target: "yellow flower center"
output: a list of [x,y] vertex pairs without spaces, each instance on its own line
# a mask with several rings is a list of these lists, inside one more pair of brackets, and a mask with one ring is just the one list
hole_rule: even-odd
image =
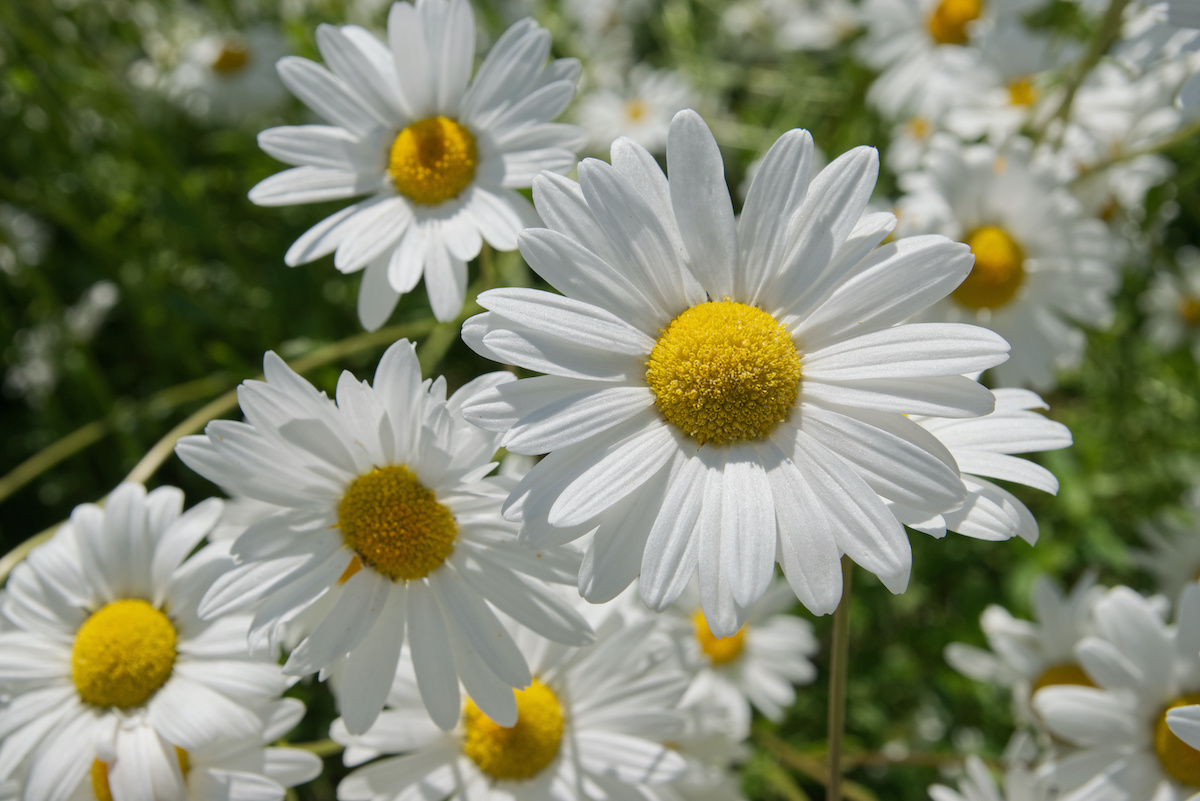
[[696,610],[692,616],[695,636],[703,652],[714,665],[724,665],[737,659],[745,647],[746,625],[731,636],[724,638],[719,638],[714,635],[708,625],[702,610]]
[[908,121],[907,126],[909,132],[912,137],[919,140],[925,139],[931,133],[931,126],[928,120],[920,116],[915,116]]
[[409,125],[398,134],[391,147],[388,170],[398,191],[418,204],[436,205],[454,198],[468,186],[474,178],[477,164],[477,151],[474,137],[463,125],[443,115],[424,119]]
[[501,727],[489,718],[468,698],[464,712],[465,731],[463,749],[464,754],[473,760],[483,772],[496,779],[505,780],[523,780],[533,778],[552,762],[559,750],[564,728],[564,718],[561,706],[554,692],[535,678],[529,688],[514,691],[518,712],[517,724],[510,728]]
[[346,581],[365,564],[395,581],[423,578],[443,563],[453,550],[458,530],[453,516],[447,508],[438,502],[433,492],[424,487],[413,473],[400,464],[376,469],[355,479],[349,486],[338,507],[338,525],[345,543],[354,550],[360,563],[351,562],[340,580]]
[[634,99],[627,102],[625,106],[625,112],[628,119],[633,122],[637,122],[641,120],[646,116],[647,108],[645,102],[640,99]]
[[1154,735],[1155,750],[1165,771],[1175,779],[1183,784],[1195,787],[1200,785],[1200,752],[1180,740],[1167,726],[1167,714],[1171,709],[1200,703],[1200,694],[1191,694],[1179,698],[1166,707],[1156,721]]
[[77,632],[72,655],[72,678],[81,699],[86,703],[101,707],[137,707],[143,705],[170,677],[176,657],[176,631],[167,616],[144,600],[126,599],[109,603],[88,617]]
[[223,76],[230,76],[242,70],[249,62],[250,54],[247,48],[239,42],[234,40],[228,40],[224,44],[220,52],[211,64],[211,70]]
[[1068,663],[1050,666],[1037,678],[1032,687],[1033,693],[1047,686],[1070,685],[1089,687],[1096,686],[1090,678],[1078,665]]
[[727,300],[703,303],[688,309],[673,320],[661,334],[647,361],[646,381],[656,396],[656,405],[665,419],[700,442],[718,444],[760,439],[787,416],[798,395],[801,375],[800,357],[787,329],[763,310]]
[[1008,87],[1010,105],[1019,106],[1031,106],[1039,99],[1040,93],[1033,83],[1031,76],[1026,76],[1009,81]]
[[[99,760],[95,760],[92,765],[91,776],[93,791],[97,801],[114,801],[108,781],[108,764]],[[190,762],[188,754],[185,750],[175,747],[175,751],[182,775],[186,778],[190,769]]]
[[1195,327],[1200,326],[1200,298],[1192,297],[1185,297],[1179,301],[1179,312],[1182,319],[1188,326]]
[[928,20],[928,28],[931,36],[939,44],[948,44],[961,45],[968,41],[966,29],[969,23],[978,18],[982,12],[982,0],[942,0]]
[[973,231],[965,240],[975,257],[974,267],[966,279],[953,293],[954,300],[961,305],[976,310],[1002,307],[1011,301],[1022,284],[1025,276],[1023,250],[1003,229],[992,226],[986,226]]

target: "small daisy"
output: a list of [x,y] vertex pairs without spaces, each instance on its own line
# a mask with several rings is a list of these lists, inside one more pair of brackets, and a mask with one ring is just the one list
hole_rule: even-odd
[[1145,332],[1148,339],[1163,350],[1170,350],[1182,344],[1189,346],[1196,360],[1200,363],[1200,253],[1192,247],[1181,251],[1177,259],[1179,275],[1161,271],[1155,276],[1152,286],[1139,302],[1147,317]]
[[1048,469],[1012,454],[1057,450],[1071,446],[1073,437],[1065,425],[1048,419],[1034,410],[1049,408],[1039,396],[1029,390],[1000,389],[995,391],[996,409],[991,415],[966,420],[945,418],[913,417],[916,421],[944,444],[959,467],[968,495],[961,508],[938,516],[932,520],[924,520],[895,504],[891,507],[901,521],[914,528],[938,537],[943,536],[947,530],[984,540],[1005,540],[1017,536],[1035,545],[1039,534],[1037,522],[1026,506],[1012,494],[983,477],[1023,484],[1053,494],[1057,493],[1058,481]]
[[978,756],[972,755],[966,759],[966,775],[958,782],[958,792],[943,785],[934,785],[929,788],[929,796],[934,801],[1052,801],[1055,797],[1050,787],[1024,765],[1015,763],[1005,772],[1002,787],[998,787],[991,772]]
[[695,104],[696,94],[681,73],[668,70],[654,70],[640,63],[628,73],[623,86],[616,88],[600,86],[584,95],[579,104],[578,121],[588,131],[590,151],[600,153],[606,152],[614,140],[625,136],[652,152],[661,152],[666,145],[671,118],[679,111]]
[[275,70],[275,62],[288,53],[287,42],[280,30],[274,26],[260,25],[243,32],[209,33],[189,43],[184,50],[182,60],[164,81],[167,98],[197,117],[235,123],[243,120],[248,116],[260,116],[281,106],[287,100],[287,93]]
[[1061,183],[1032,167],[1027,140],[1014,140],[1002,151],[987,145],[966,146],[949,136],[941,136],[931,147],[921,172],[904,175],[900,183],[908,194],[899,201],[900,230],[910,233],[941,233],[969,245],[976,259],[970,275],[953,293],[921,315],[921,319],[973,322],[996,330],[1012,344],[1012,358],[993,371],[994,381],[1003,386],[1030,384],[1039,389],[1054,386],[1056,370],[1078,366],[1085,348],[1085,335],[1079,324],[1101,329],[1110,325],[1113,317],[1111,297],[1118,284],[1113,242],[1103,221],[1086,216]]
[[217,520],[222,503],[211,499],[182,514],[183,493],[169,486],[147,493],[140,485],[122,484],[111,493],[104,509],[88,503],[75,508],[69,521],[12,572],[2,612],[16,629],[0,634],[0,692],[12,697],[0,714],[0,782],[28,758],[24,801],[63,798],[83,781],[95,762],[103,763],[113,798],[125,801],[183,798],[179,752],[198,753],[230,740],[259,737],[272,704],[288,684],[273,660],[246,654],[247,616],[225,616],[205,621],[197,615],[197,604],[214,579],[230,567],[225,548],[211,546],[187,558]]
[[281,59],[277,68],[286,86],[329,125],[286,126],[261,132],[258,143],[268,154],[295,167],[263,180],[249,192],[251,201],[269,207],[370,196],[333,214],[302,235],[284,256],[289,267],[306,263],[335,251],[335,267],[344,274],[365,269],[357,306],[363,327],[377,329],[390,315],[399,298],[424,278],[432,309],[439,320],[453,320],[463,305],[467,281],[466,263],[477,256],[484,240],[499,251],[514,250],[519,230],[538,221],[528,201],[520,193],[542,169],[565,173],[572,168],[585,137],[578,127],[548,122],[565,110],[574,95],[579,63],[565,58],[547,63],[551,35],[528,19],[513,25],[496,43],[470,83],[476,38],[473,12],[468,0],[422,0],[393,3],[388,20],[388,45],[361,27],[322,25],[316,40],[329,69],[299,56]]
[[472,697],[467,699],[455,728],[445,733],[431,724],[418,696],[410,664],[403,662],[389,699],[389,706],[372,729],[360,737],[349,736],[340,722],[335,722],[330,735],[347,746],[345,761],[352,766],[381,755],[385,757],[350,774],[337,788],[340,801],[389,801],[410,796],[435,801],[451,797],[498,801],[543,801],[590,798],[652,798],[653,787],[681,779],[688,766],[668,744],[684,733],[685,719],[678,706],[689,680],[682,668],[646,642],[658,622],[644,613],[631,613],[627,605],[617,604],[602,609],[594,645],[580,649],[564,648],[520,629],[512,634],[529,661],[533,677],[528,687],[514,692],[519,713],[512,726],[502,727],[482,713]]
[[1200,581],[1200,488],[1194,488],[1185,499],[1185,510],[1181,516],[1160,514],[1155,521],[1145,521],[1138,527],[1143,540],[1149,547],[1143,550],[1132,550],[1130,555],[1135,563],[1155,576],[1158,581],[1157,590],[1172,600],[1178,599],[1183,589]]
[[1060,787],[1059,801],[1081,801],[1100,798],[1166,801],[1185,801],[1200,792],[1200,752],[1180,740],[1168,727],[1168,713],[1172,710],[1200,703],[1200,586],[1192,585],[1182,594],[1175,626],[1165,624],[1155,603],[1124,586],[1112,589],[1096,605],[1094,612],[1098,636],[1085,637],[1076,647],[1076,656],[1095,686],[1051,686],[1036,692],[1032,705],[1052,735],[1080,750],[1048,764],[1044,770]]
[[534,184],[535,202],[549,227],[523,231],[520,248],[531,268],[566,296],[530,289],[495,289],[479,297],[488,312],[466,321],[462,337],[478,354],[547,374],[487,389],[464,407],[469,420],[503,434],[503,446],[516,453],[550,453],[521,481],[504,508],[509,519],[525,521],[520,535],[530,543],[564,542],[595,531],[580,573],[580,590],[594,603],[616,596],[640,574],[640,596],[655,611],[672,604],[697,572],[703,613],[716,637],[734,636],[771,582],[777,559],[797,596],[816,614],[831,613],[841,597],[840,555],[848,554],[897,593],[904,591],[912,563],[908,539],[879,496],[941,513],[960,504],[965,493],[956,467],[923,444],[927,435],[903,413],[977,416],[995,408],[991,392],[959,374],[963,365],[994,365],[1006,358],[1007,342],[977,327],[899,324],[953,290],[971,270],[968,249],[937,236],[901,240],[877,249],[896,223],[892,214],[864,214],[879,169],[876,150],[857,147],[812,176],[813,142],[805,130],[788,132],[771,148],[749,191],[741,220],[735,220],[718,145],[698,114],[686,109],[673,119],[667,149],[670,182],[647,151],[625,138],[613,143],[613,165],[588,159],[579,166],[580,183],[543,173]]
[[772,721],[779,722],[795,700],[794,684],[810,684],[816,677],[816,669],[810,660],[820,649],[811,627],[806,621],[786,613],[796,601],[786,582],[776,579],[750,612],[744,625],[732,637],[718,638],[711,632],[701,608],[700,597],[693,584],[689,586],[672,607],[673,627],[685,661],[695,673],[687,699],[706,699],[724,709],[738,740],[749,736],[752,706]]
[[1087,574],[1079,580],[1067,595],[1050,579],[1043,576],[1034,584],[1031,600],[1033,621],[1017,619],[1008,610],[996,605],[989,606],[982,615],[980,624],[991,651],[959,643],[951,643],[945,650],[946,661],[961,673],[971,678],[1011,689],[1018,718],[1028,722],[1037,722],[1028,703],[1032,693],[1045,687],[1056,685],[1095,686],[1080,666],[1074,650],[1078,642],[1095,633],[1093,610],[1105,592],[1095,585],[1095,574]]
[[261,601],[250,632],[251,643],[275,643],[295,620],[307,630],[283,667],[291,675],[340,673],[335,689],[343,717],[353,732],[365,732],[383,707],[404,640],[411,645],[421,695],[437,724],[450,729],[460,714],[459,678],[487,715],[509,725],[518,716],[511,689],[529,685],[529,668],[494,609],[555,639],[577,646],[589,640],[588,624],[544,584],[575,580],[579,560],[573,549],[525,549],[516,544],[516,526],[502,519],[499,506],[516,482],[508,478],[488,478],[499,437],[466,423],[459,412],[464,396],[513,380],[506,372],[480,376],[446,400],[444,379],[422,382],[414,345],[403,339],[383,354],[372,386],[344,372],[338,384],[336,403],[288,368],[278,355],[267,353],[263,381],[247,381],[238,391],[246,422],[216,421],[202,435],[184,438],[176,450],[185,463],[232,494],[275,504],[276,512],[242,534],[231,547],[238,566],[219,579],[203,599],[200,613],[208,617]]

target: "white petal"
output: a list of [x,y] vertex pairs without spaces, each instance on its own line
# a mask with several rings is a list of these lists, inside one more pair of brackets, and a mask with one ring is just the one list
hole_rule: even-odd
[[342,169],[337,170],[319,167],[303,166],[292,168],[266,178],[250,190],[248,197],[254,203],[261,206],[281,206],[350,198],[371,191],[374,187],[375,181],[363,178],[359,173]]
[[481,306],[523,326],[572,341],[583,346],[641,357],[648,355],[655,345],[654,340],[608,311],[593,305],[536,289],[513,288],[489,290],[481,294],[478,301]]
[[357,311],[360,323],[366,331],[377,331],[393,313],[401,293],[392,288],[389,280],[388,265],[392,254],[387,253],[365,267],[360,285],[357,303]]
[[431,717],[439,728],[448,731],[456,725],[461,711],[461,704],[458,679],[442,613],[430,588],[423,582],[412,586],[408,593],[408,633],[414,668],[422,699]]
[[802,365],[806,378],[822,381],[864,380],[896,377],[955,376],[992,367],[1006,359],[1009,348],[1007,341],[990,330],[975,326],[939,323],[918,323],[901,325],[848,339],[805,355]]
[[277,70],[282,81],[293,94],[317,114],[333,125],[342,127],[359,137],[365,137],[380,126],[380,121],[369,109],[355,91],[321,65],[298,56],[286,56],[277,62]]

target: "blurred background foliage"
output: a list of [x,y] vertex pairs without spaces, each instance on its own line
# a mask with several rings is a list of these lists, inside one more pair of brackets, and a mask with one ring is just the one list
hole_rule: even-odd
[[[355,347],[308,373],[317,386],[331,391],[342,368],[368,378],[387,341],[362,339],[354,308],[358,278],[337,275],[329,259],[291,270],[281,260],[292,240],[338,205],[255,208],[245,192],[280,166],[256,147],[254,134],[263,128],[307,120],[298,102],[232,126],[200,120],[131,80],[131,65],[144,58],[145,16],[172,12],[167,2],[43,0],[0,3],[0,255],[0,344],[6,375],[0,413],[0,550],[6,551],[65,517],[75,504],[100,499],[173,426],[260,369],[266,349],[294,360],[348,339]],[[1143,338],[1138,299],[1156,271],[1173,269],[1174,254],[1200,232],[1200,142],[1176,145],[1177,176],[1152,194],[1144,226],[1155,231],[1147,255],[1127,265],[1114,327],[1091,335],[1086,362],[1047,397],[1051,416],[1071,427],[1076,446],[1040,458],[1062,481],[1057,499],[1016,487],[1042,524],[1040,543],[985,543],[953,535],[940,542],[913,533],[915,571],[908,593],[896,598],[860,571],[853,600],[847,735],[851,778],[859,797],[914,801],[967,751],[999,756],[1013,728],[1005,696],[950,670],[941,653],[950,641],[984,644],[977,620],[987,604],[998,603],[1028,617],[1030,586],[1044,572],[1067,584],[1094,568],[1104,582],[1151,587],[1129,560],[1139,521],[1175,507],[1200,471],[1200,375],[1189,351],[1160,353]],[[650,63],[682,70],[705,100],[702,107],[724,148],[732,188],[742,183],[747,166],[789,127],[807,127],[830,157],[858,144],[884,144],[886,128],[861,102],[872,75],[851,60],[846,44],[826,54],[785,54],[732,37],[718,26],[721,0],[664,0],[636,30],[637,51]],[[824,750],[827,649],[818,660],[823,672],[778,728],[759,720],[756,752],[743,771],[748,797],[796,800],[824,793],[809,774]],[[201,9],[230,30],[264,21],[285,28],[292,52],[315,57],[315,24],[352,19],[381,25],[387,9],[330,1],[278,8],[212,0]],[[456,325],[433,327],[422,290],[406,296],[388,325],[416,325],[427,371],[446,374],[452,388],[490,367],[458,342]],[[303,685],[296,689],[311,711],[296,739],[321,739],[335,711],[324,689]],[[193,503],[215,490],[170,457],[149,483],[181,485]],[[500,254],[483,275],[489,284],[529,282],[518,254]],[[579,52],[562,17],[552,5],[538,13],[564,56]],[[332,799],[341,764],[333,755],[326,776],[298,790],[300,798]],[[493,38],[521,9],[475,4]],[[883,175],[878,200],[886,206],[895,176]],[[827,647],[829,619],[813,621]],[[102,298],[88,295],[102,281]]]

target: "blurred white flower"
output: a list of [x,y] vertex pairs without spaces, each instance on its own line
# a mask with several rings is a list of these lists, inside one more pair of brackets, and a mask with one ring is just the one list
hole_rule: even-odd
[[588,131],[590,152],[606,154],[613,141],[620,137],[628,137],[652,152],[662,152],[666,145],[668,128],[674,115],[681,110],[695,105],[697,95],[680,72],[665,70],[655,70],[643,64],[633,67],[619,87],[599,86],[581,95],[578,111],[578,122]]

